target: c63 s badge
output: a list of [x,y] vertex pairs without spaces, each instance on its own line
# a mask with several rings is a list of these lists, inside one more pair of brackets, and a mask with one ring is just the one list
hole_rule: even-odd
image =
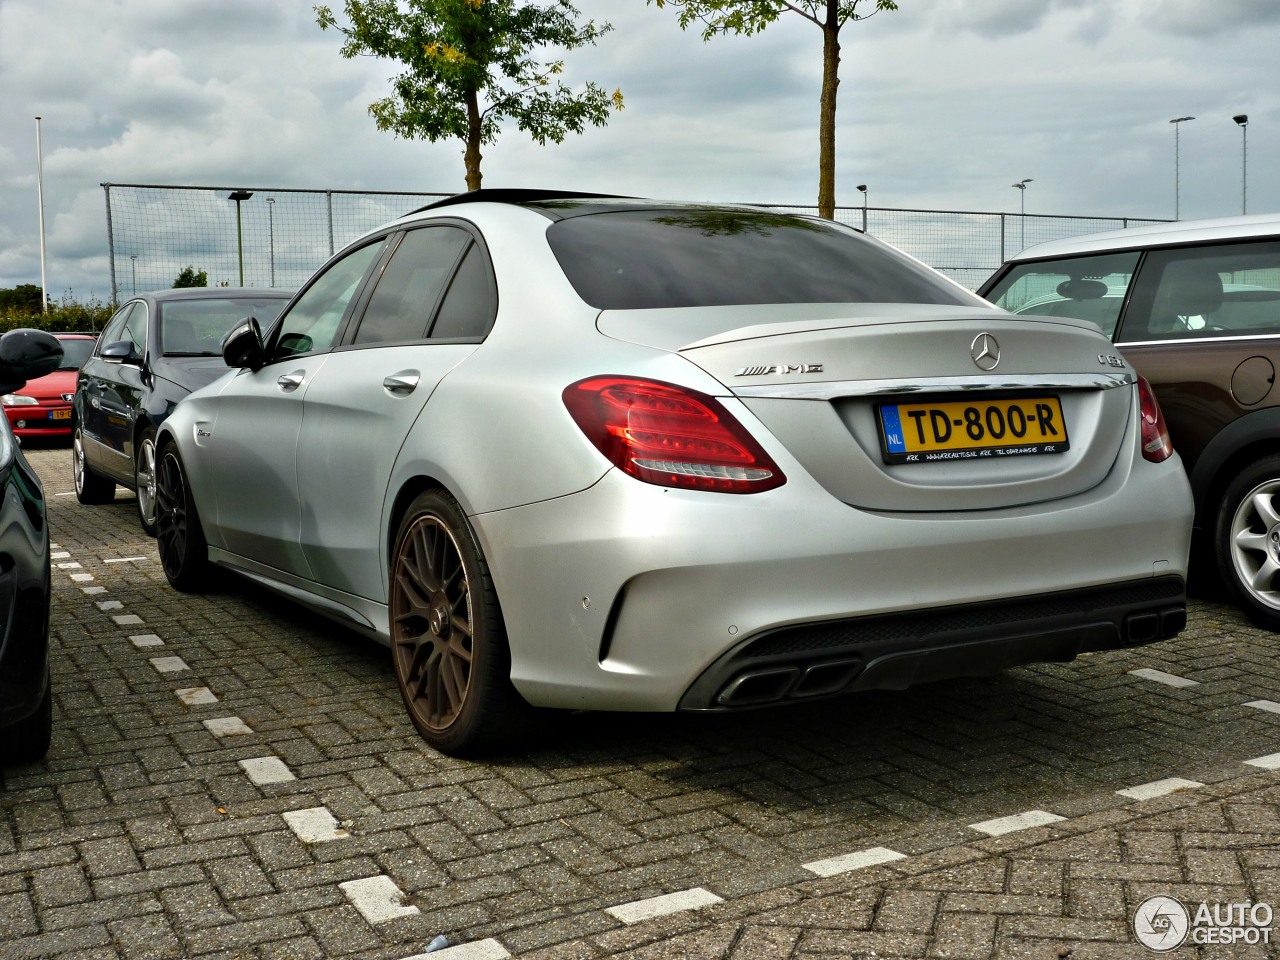
[[734,373],[734,377],[748,377],[772,375],[808,374],[823,373],[823,365],[812,363],[757,365],[738,368]]

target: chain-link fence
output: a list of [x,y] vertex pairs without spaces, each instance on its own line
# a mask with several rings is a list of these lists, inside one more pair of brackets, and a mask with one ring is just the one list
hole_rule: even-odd
[[[333,253],[369,230],[447,195],[441,193],[149,185],[104,183],[113,300],[117,301],[138,291],[171,287],[185,269],[206,273],[209,285],[298,287]],[[1043,241],[1161,221],[1146,219],[886,208],[839,207],[835,218],[891,243],[973,290],[1007,257],[1029,245]],[[816,207],[767,204],[760,205],[787,211],[817,213]]]

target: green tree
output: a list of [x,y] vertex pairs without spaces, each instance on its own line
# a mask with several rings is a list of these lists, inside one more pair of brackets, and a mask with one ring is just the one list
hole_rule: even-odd
[[539,143],[562,142],[569,133],[582,133],[587,123],[603,127],[611,111],[623,108],[621,91],[610,94],[592,82],[576,93],[556,78],[563,72],[563,61],[541,62],[530,53],[544,47],[574,48],[593,44],[612,27],[608,23],[578,22],[579,11],[567,0],[551,0],[542,4],[507,0],[343,0],[347,25],[341,25],[328,5],[313,8],[321,29],[335,28],[346,37],[340,52],[346,58],[367,55],[398,61],[407,68],[392,80],[394,95],[372,103],[368,109],[378,128],[405,139],[463,140],[467,190],[481,188],[481,145],[495,144],[500,122],[509,118]]
[[25,311],[33,313],[41,313],[44,306],[44,295],[41,287],[33,284],[21,284],[11,289],[0,289],[0,311]]
[[208,287],[208,280],[207,271],[202,270],[197,272],[193,266],[186,266],[179,274],[172,286],[174,288],[183,288],[204,287]]
[[[678,8],[680,28],[686,29],[696,21],[701,23],[703,41],[722,34],[753,35],[762,31],[784,14],[791,13],[803,18],[821,29],[823,36],[822,79],[819,118],[819,174],[818,205],[820,217],[834,218],[835,198],[835,139],[837,94],[841,53],[840,32],[847,23],[866,19],[878,12],[899,9],[895,0],[645,0],[659,8],[669,7]],[[858,12],[859,5],[872,9],[867,13]]]

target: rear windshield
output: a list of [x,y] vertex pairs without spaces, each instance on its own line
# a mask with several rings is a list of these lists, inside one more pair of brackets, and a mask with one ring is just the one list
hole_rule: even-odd
[[253,315],[263,329],[274,321],[288,301],[284,298],[251,297],[241,298],[177,300],[160,304],[160,335],[162,351],[167,356],[221,356],[221,340],[240,320]]
[[785,215],[719,209],[679,208],[675,209],[621,211],[575,216],[555,223],[548,229],[548,240],[566,275],[584,301],[598,309],[626,309],[790,303],[915,303],[970,306],[984,303],[917,262],[848,228],[822,221]]

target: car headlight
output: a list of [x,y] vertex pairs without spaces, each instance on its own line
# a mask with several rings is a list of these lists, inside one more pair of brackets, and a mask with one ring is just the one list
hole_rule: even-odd
[[18,394],[7,394],[0,397],[0,404],[7,406],[14,406],[37,405],[39,401],[35,398],[30,396]]

